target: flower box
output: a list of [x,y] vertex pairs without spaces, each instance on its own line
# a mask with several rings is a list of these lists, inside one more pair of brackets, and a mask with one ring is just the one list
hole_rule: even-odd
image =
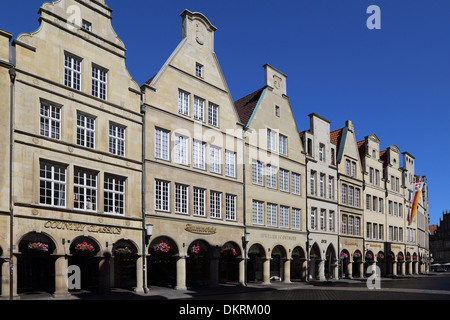
[[86,242],[82,242],[84,243],[80,243],[75,246],[75,250],[79,252],[94,252],[95,250],[94,246],[93,245]]
[[130,248],[126,247],[122,248],[117,248],[115,251],[116,254],[120,254],[124,255],[129,254],[133,254],[133,252]]
[[32,242],[34,243],[29,243],[28,248],[28,249],[39,252],[48,252],[49,248],[47,244],[40,242]]
[[153,247],[154,251],[159,252],[165,253],[169,252],[171,248],[167,243],[163,242],[157,244]]

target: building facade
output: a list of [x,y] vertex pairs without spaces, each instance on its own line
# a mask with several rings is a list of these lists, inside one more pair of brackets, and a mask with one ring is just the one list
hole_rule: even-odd
[[[31,291],[44,291],[65,299],[75,290],[106,291],[113,287],[129,288],[144,293],[154,285],[168,286],[180,290],[190,287],[235,283],[283,281],[287,282],[362,277],[374,272],[368,268],[378,266],[384,275],[414,274],[428,271],[428,192],[426,178],[414,174],[414,156],[404,152],[400,167],[400,150],[394,145],[380,152],[380,142],[374,133],[358,143],[352,122],[348,120],[344,128],[331,131],[331,121],[310,113],[310,129],[301,131],[297,126],[287,92],[287,75],[268,64],[264,65],[265,84],[262,88],[234,102],[214,51],[216,29],[203,14],[186,10],[181,13],[182,39],[157,74],[139,87],[126,68],[125,45],[117,36],[111,24],[111,10],[103,0],[59,0],[43,4],[39,11],[39,30],[17,36],[0,30],[0,109],[2,113],[0,139],[0,234],[1,298],[18,298],[19,294]],[[411,223],[408,219],[412,204],[414,184],[418,179],[425,182],[416,217]],[[76,287],[69,280],[69,269],[84,275]]]

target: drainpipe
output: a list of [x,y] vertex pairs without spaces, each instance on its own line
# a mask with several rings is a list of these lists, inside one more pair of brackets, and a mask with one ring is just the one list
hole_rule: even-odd
[[146,295],[148,293],[147,282],[147,274],[146,269],[147,269],[146,246],[146,230],[145,197],[146,190],[145,185],[145,153],[146,147],[145,149],[146,140],[145,127],[146,117],[145,119],[146,108],[142,100],[142,95],[141,97],[141,112],[143,120],[142,125],[142,168],[141,185],[141,189],[142,195],[141,193],[142,219],[142,256],[143,262],[142,260],[143,276],[143,290]]
[[243,158],[242,156],[243,162],[243,211],[244,233],[243,237],[244,257],[244,286],[247,286],[247,270],[248,266],[247,249],[248,244],[247,241],[247,232],[246,211],[246,172],[245,167],[246,161],[245,152],[246,134],[248,127],[244,127],[243,130]]
[[307,238],[306,241],[306,277],[305,281],[309,283],[309,278],[310,258],[310,248],[309,250],[310,243],[309,239],[310,233],[308,221],[309,221],[308,216],[308,190],[307,185],[308,177],[307,179],[308,169],[308,159],[305,155],[305,176],[306,182],[305,184],[306,188],[305,193],[306,197],[305,202],[306,200],[306,214],[305,212],[306,218],[306,223],[305,221]]

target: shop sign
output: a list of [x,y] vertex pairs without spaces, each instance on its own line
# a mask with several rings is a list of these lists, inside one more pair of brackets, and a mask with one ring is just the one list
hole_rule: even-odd
[[216,229],[215,227],[207,226],[201,226],[189,224],[187,224],[185,228],[186,231],[197,234],[210,235],[214,234],[216,233]]
[[121,234],[122,228],[118,227],[112,227],[95,225],[91,225],[79,223],[66,222],[58,221],[45,221],[44,227],[48,229],[68,230],[75,231],[80,231],[80,232],[85,230],[89,232],[96,233],[100,233],[113,234],[117,235]]

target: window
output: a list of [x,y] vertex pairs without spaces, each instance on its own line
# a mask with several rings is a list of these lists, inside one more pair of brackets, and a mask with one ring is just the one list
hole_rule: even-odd
[[343,215],[342,218],[342,234],[347,234],[347,215]]
[[380,182],[380,171],[376,169],[375,172],[375,184],[378,186]]
[[325,195],[325,176],[324,174],[320,174],[319,181],[319,193],[321,197],[324,197]]
[[326,209],[325,211],[325,209],[321,209],[320,214],[320,230],[325,230]]
[[395,177],[391,175],[391,181],[390,179],[391,186],[391,190],[394,191],[395,191]]
[[374,168],[370,167],[369,170],[369,181],[372,185],[374,182]]
[[292,208],[292,227],[293,229],[300,230],[301,228],[301,210],[296,208]]
[[266,179],[267,187],[270,188],[277,189],[277,167],[275,167],[269,164],[267,164],[266,169]]
[[342,202],[343,204],[347,204],[347,185],[343,184],[342,187]]
[[311,229],[315,230],[316,228],[316,213],[317,209],[315,208],[311,208],[311,212],[310,221]]
[[194,97],[194,118],[195,120],[204,121],[204,104],[205,100],[201,98],[197,97]]
[[285,206],[280,206],[280,227],[283,228],[289,228],[289,207]]
[[209,104],[208,113],[208,124],[213,126],[218,127],[219,115],[219,106],[210,102]]
[[316,173],[315,171],[311,171],[310,178],[310,191],[311,195],[315,195],[316,191]]
[[87,211],[97,211],[97,174],[95,173],[79,169],[75,169],[74,176],[74,209],[77,209]]
[[399,203],[399,217],[402,217],[403,215],[403,207],[401,203]]
[[349,187],[348,192],[349,190],[348,200],[348,204],[352,206],[354,205],[354,187],[350,186]]
[[360,190],[359,188],[355,188],[355,207],[359,207],[358,208],[360,207]]
[[371,195],[366,195],[366,208],[367,210],[371,210]]
[[156,128],[155,131],[155,158],[166,160],[169,160],[169,140],[170,132],[165,130]]
[[155,183],[155,210],[165,211],[169,211],[170,206],[169,205],[169,182],[160,180],[156,180]]
[[378,209],[380,213],[383,213],[383,199],[381,198],[378,199],[379,201]]
[[277,205],[275,204],[269,204],[271,203],[267,204],[267,226],[269,226],[276,227],[277,225]]
[[190,94],[182,90],[179,90],[178,95],[178,111],[179,113],[184,115],[189,116],[189,104]]
[[289,171],[282,169],[280,169],[279,172],[280,186],[280,190],[282,191],[289,192]]
[[354,162],[351,163],[352,168],[351,175],[352,177],[356,177],[356,163]]
[[322,144],[320,144],[319,147],[319,161],[324,162],[325,160],[325,146]]
[[92,24],[89,22],[85,20],[82,20],[82,29],[89,31],[92,31]]
[[378,224],[374,223],[373,226],[373,239],[377,239],[378,237]]
[[388,206],[389,204],[388,211],[389,215],[392,215],[393,213],[393,205],[392,201],[389,201]]
[[196,63],[196,76],[199,77],[203,78],[203,65],[202,65],[198,63]]
[[393,239],[393,227],[391,226],[389,226],[389,241],[392,241]]
[[352,169],[350,168],[351,164],[349,160],[346,160],[346,173],[349,177],[351,172],[350,170]]
[[50,104],[41,102],[40,107],[40,135],[43,136],[59,140],[61,135],[61,108]]
[[199,169],[205,169],[205,155],[206,145],[205,143],[200,141],[194,140],[193,143],[193,167]]
[[221,174],[221,149],[217,147],[211,146],[210,147],[210,172]]
[[116,155],[123,156],[124,156],[125,152],[125,128],[113,124],[109,124],[109,152]]
[[106,100],[107,96],[107,71],[101,69],[93,66],[92,69],[92,95],[103,100]]
[[264,203],[260,201],[254,200],[253,199],[252,208],[252,220],[253,224],[258,225],[263,225],[264,221]]
[[379,238],[380,240],[384,240],[384,227],[381,223],[379,226]]
[[226,220],[235,221],[236,221],[236,195],[226,194]]
[[174,158],[175,156],[174,162],[178,164],[187,165],[188,163],[188,138],[180,135],[175,134],[175,138],[174,153],[175,153]]
[[221,217],[221,201],[222,193],[214,191],[211,191],[210,194],[210,217],[212,218],[216,218],[220,219]]
[[188,186],[180,184],[175,184],[175,213],[184,214],[188,214]]
[[287,155],[287,137],[283,135],[280,134],[279,137],[279,153],[282,155]]
[[194,216],[200,216],[204,217],[206,215],[205,212],[205,208],[206,190],[204,189],[194,187],[194,195],[193,200],[194,198],[193,207],[193,212]]
[[259,161],[253,159],[252,162],[252,180],[253,184],[261,185],[262,187],[263,183],[263,164]]
[[66,167],[45,162],[41,161],[40,164],[40,204],[58,207],[66,207]]
[[125,179],[121,178],[105,175],[104,188],[104,212],[114,214],[124,215],[125,195]]
[[330,175],[328,182],[328,195],[329,199],[334,199],[334,177],[331,177]]
[[80,114],[77,114],[77,145],[89,148],[95,148],[95,119],[91,117]]
[[267,129],[267,150],[275,152],[276,150],[276,132],[270,129]]
[[236,176],[236,153],[231,151],[226,150],[225,153],[225,175],[229,177],[235,178]]
[[354,218],[353,216],[349,216],[348,219],[348,233],[349,235],[353,235],[354,233]]
[[399,178],[397,178],[399,177],[395,178],[395,191],[399,192]]
[[291,175],[291,191],[293,194],[300,195],[300,175],[296,173],[292,172]]
[[81,60],[67,54],[65,55],[64,72],[64,85],[73,89],[77,90],[81,90]]
[[278,117],[280,117],[280,107],[276,105],[275,108],[275,115]]
[[361,221],[360,217],[356,217],[355,220],[355,232],[354,234],[358,236],[360,235],[360,227]]
[[328,230],[330,231],[334,231],[334,211],[329,211],[328,218]]
[[373,238],[372,237],[372,224],[369,222],[367,222],[366,227],[366,237],[369,239]]

